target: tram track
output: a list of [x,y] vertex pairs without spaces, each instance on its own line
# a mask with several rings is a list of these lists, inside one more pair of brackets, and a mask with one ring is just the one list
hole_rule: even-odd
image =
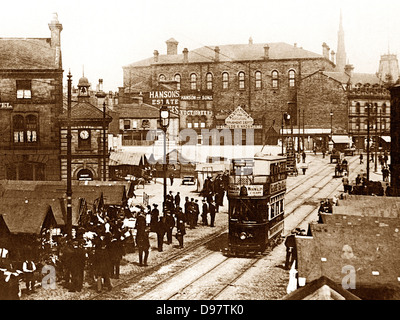
[[[234,287],[237,282],[246,274],[246,272],[256,265],[260,260],[267,256],[272,252],[273,248],[268,248],[266,252],[261,256],[255,258],[249,259],[247,264],[244,268],[239,271],[241,272],[228,281],[224,278],[224,283],[217,285],[214,281],[212,288],[213,293],[209,293],[205,294],[203,290],[197,290],[202,292],[203,297],[192,297],[192,295],[185,294],[181,294],[177,295],[176,293],[168,297],[164,297],[164,300],[190,298],[212,300],[218,300],[218,297],[222,295],[229,287]],[[206,278],[211,274],[209,273],[217,268],[215,267],[208,272],[201,275],[183,288],[179,291],[183,291],[190,287],[196,287],[194,283],[202,281],[202,279]],[[330,184],[332,178],[328,176],[325,176],[316,183],[317,184],[326,179],[328,180],[310,196],[307,198],[310,198],[314,196],[323,189]],[[312,207],[305,215],[297,224],[296,227],[300,225],[310,217],[315,211],[316,207]],[[229,257],[218,264],[218,267],[224,269],[230,269],[222,264],[226,264],[230,259],[239,259]],[[327,196],[329,197],[333,196],[333,194],[337,192],[335,186],[334,190]],[[355,163],[355,159],[352,159],[351,163]],[[303,182],[299,182],[300,185]],[[292,188],[293,191],[296,188]]]
[[[226,269],[225,265],[229,264],[232,259],[239,259],[225,256],[215,250],[211,250],[206,248],[211,242],[216,240],[228,231],[227,227],[222,227],[211,236],[191,244],[170,256],[161,262],[139,273],[122,280],[122,281],[114,286],[113,292],[102,293],[94,295],[89,299],[104,299],[106,298],[115,299],[117,295],[116,291],[124,290],[124,288],[131,287],[128,291],[136,291],[134,295],[127,293],[119,296],[127,299],[160,299],[164,300],[173,299],[190,299],[190,295],[181,294],[189,288],[195,287],[196,283],[201,281],[209,276],[214,271],[218,269]],[[272,250],[270,247],[261,257],[246,259],[245,265],[240,267],[240,273],[235,275],[228,281],[217,286],[213,284],[213,293],[202,292],[206,300],[216,299],[228,288],[232,286],[242,278],[244,274],[266,255],[270,254]],[[196,258],[192,257],[190,262],[186,265],[182,265],[173,272],[167,271],[165,277],[164,275],[152,282],[152,274],[177,261],[184,259],[185,255],[189,255],[196,250],[198,254]],[[332,176],[324,176],[313,183],[314,191],[305,198],[301,200],[299,205],[309,202],[315,195],[332,182]],[[193,277],[189,279],[182,285],[182,280],[185,274],[203,261],[207,261],[210,269],[197,276]],[[294,193],[292,191],[303,185],[305,181],[310,179],[308,175],[302,179],[296,180],[296,183],[288,189],[287,196]],[[178,277],[181,286],[174,290],[164,289]],[[210,264],[210,257],[217,255],[224,257],[214,265]],[[303,223],[311,214],[315,212],[315,205],[301,220],[297,225]],[[326,167],[309,173],[314,175],[314,177],[326,170]],[[291,200],[287,200],[286,207],[294,202],[299,201],[298,196]],[[146,287],[145,291],[132,287],[131,283],[138,283],[138,287]],[[163,296],[156,294],[158,292],[167,292],[167,295]],[[349,161],[351,166],[356,160],[356,157]],[[286,213],[285,218],[294,212],[294,210]],[[331,195],[335,194],[337,186],[330,194]],[[149,276],[148,284],[144,279]],[[321,186],[317,185],[322,182]]]

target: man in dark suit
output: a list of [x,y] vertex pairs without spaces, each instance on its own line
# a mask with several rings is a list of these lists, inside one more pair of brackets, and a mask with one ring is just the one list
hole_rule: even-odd
[[210,220],[210,226],[213,227],[215,226],[215,221],[216,211],[215,202],[213,201],[209,204]]

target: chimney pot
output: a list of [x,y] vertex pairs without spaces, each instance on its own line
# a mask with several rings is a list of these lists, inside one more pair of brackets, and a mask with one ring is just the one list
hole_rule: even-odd
[[183,57],[184,63],[188,63],[188,49],[186,48],[184,48],[183,53]]
[[215,50],[215,60],[217,63],[220,59],[220,55],[219,57],[220,53],[220,49],[217,45],[214,50]]
[[153,53],[154,57],[154,62],[158,62],[159,52],[156,50],[155,49]]

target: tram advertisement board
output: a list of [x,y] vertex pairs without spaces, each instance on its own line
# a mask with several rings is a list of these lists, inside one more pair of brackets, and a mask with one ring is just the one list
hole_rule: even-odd
[[270,184],[270,194],[274,194],[281,191],[286,189],[286,180],[282,180],[282,181],[275,182]]
[[263,196],[263,185],[230,185],[228,191],[228,196],[232,196],[236,197],[241,196],[254,197],[258,197]]

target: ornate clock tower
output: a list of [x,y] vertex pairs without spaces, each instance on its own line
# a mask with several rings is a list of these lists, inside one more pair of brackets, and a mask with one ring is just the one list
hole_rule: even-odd
[[[107,112],[103,113],[102,109],[90,103],[90,84],[87,77],[83,76],[79,79],[78,86],[78,93],[77,102],[72,103],[71,112],[71,133],[72,137],[71,144],[71,171],[72,180],[101,180],[108,179],[108,171],[109,156],[107,139],[108,135],[108,127],[112,119]],[[68,119],[66,111],[60,118],[61,126],[61,172],[62,180],[67,180],[67,129]],[[106,171],[104,175],[104,168]]]

